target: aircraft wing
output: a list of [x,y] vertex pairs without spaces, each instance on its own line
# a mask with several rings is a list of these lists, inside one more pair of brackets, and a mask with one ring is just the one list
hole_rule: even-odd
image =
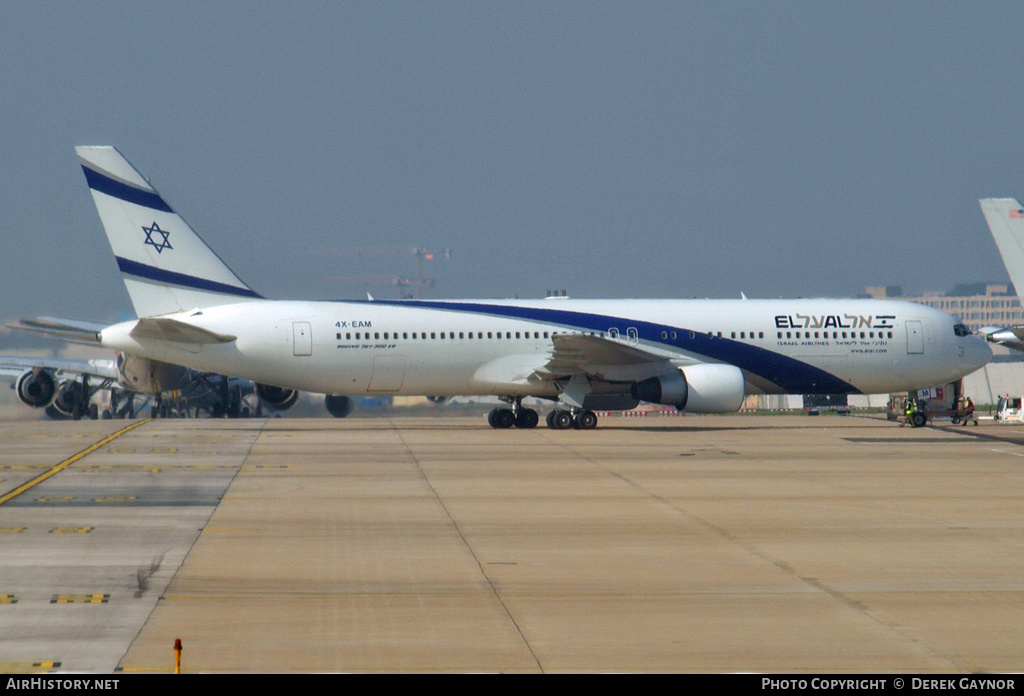
[[552,337],[554,348],[548,361],[538,372],[554,377],[578,374],[597,377],[601,379],[621,379],[630,377],[620,377],[612,373],[633,372],[639,371],[647,373],[650,366],[661,367],[668,364],[667,359],[635,346],[616,340],[584,334],[557,334]]
[[42,334],[48,338],[57,339],[72,343],[94,345],[99,343],[99,332],[107,326],[98,323],[49,317],[40,317],[32,319],[23,319],[17,322],[6,324],[10,328]]
[[10,356],[0,356],[0,380],[13,383],[29,370],[48,370],[54,372],[77,374],[83,374],[104,379],[117,377],[115,362],[111,359],[64,359],[42,358]]
[[504,356],[481,367],[474,376],[477,381],[512,387],[547,381],[570,379],[575,377],[605,382],[630,382],[656,375],[671,373],[677,368],[666,358],[625,342],[591,335],[566,333],[552,335],[553,348],[546,353],[525,354]]

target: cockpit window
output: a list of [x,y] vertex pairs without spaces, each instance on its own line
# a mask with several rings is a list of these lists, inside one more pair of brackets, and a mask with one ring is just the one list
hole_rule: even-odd
[[954,327],[954,332],[956,336],[966,336],[971,335],[971,331],[966,325],[962,324],[956,324]]

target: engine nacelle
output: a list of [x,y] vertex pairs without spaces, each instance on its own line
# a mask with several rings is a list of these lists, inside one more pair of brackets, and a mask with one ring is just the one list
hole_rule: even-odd
[[325,395],[325,407],[331,415],[337,418],[345,418],[352,410],[352,404],[350,399],[346,396],[334,395]]
[[299,395],[297,390],[261,384],[256,384],[256,393],[260,400],[271,409],[279,411],[287,410],[296,403]]
[[632,391],[633,397],[644,401],[675,406],[680,410],[693,413],[728,413],[738,411],[745,395],[743,372],[735,366],[719,364],[701,364],[683,367],[677,373],[645,379],[635,384]]
[[68,416],[74,416],[76,411],[84,402],[85,396],[82,384],[76,381],[66,381],[59,387],[56,398],[53,400],[52,404],[59,412]]
[[688,382],[681,372],[677,371],[668,375],[653,377],[637,382],[632,389],[633,398],[652,403],[673,405],[681,409],[686,405],[688,398]]
[[53,374],[45,370],[29,370],[19,378],[16,384],[17,395],[23,403],[36,408],[43,408],[49,406],[57,395],[58,386]]

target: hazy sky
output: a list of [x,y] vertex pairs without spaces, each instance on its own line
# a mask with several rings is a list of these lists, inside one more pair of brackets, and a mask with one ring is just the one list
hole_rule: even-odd
[[[452,249],[451,258],[426,265],[437,282],[427,297],[541,297],[548,288],[566,288],[575,297],[853,296],[869,285],[900,284],[908,292],[949,289],[957,281],[1001,281],[1008,279],[977,204],[981,196],[1024,196],[1024,3],[1016,2],[527,2],[17,2],[5,4],[0,23],[0,260],[3,276],[0,321],[43,314],[104,321],[132,311],[72,147],[79,144],[116,145],[245,281],[267,298],[363,298],[366,288],[336,278],[372,274],[414,276],[412,255],[359,256],[326,250],[382,244]],[[396,297],[395,287],[370,286],[378,297]]]

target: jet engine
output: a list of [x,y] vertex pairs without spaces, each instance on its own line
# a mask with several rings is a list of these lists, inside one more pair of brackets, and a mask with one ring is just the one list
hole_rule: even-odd
[[331,415],[337,418],[345,418],[352,410],[352,404],[350,399],[346,396],[332,395],[325,395],[325,407]]
[[256,394],[263,403],[273,410],[278,411],[283,411],[288,409],[296,403],[299,395],[297,390],[261,384],[256,384]]
[[36,408],[42,408],[48,406],[53,402],[58,390],[58,386],[53,374],[45,370],[29,370],[19,378],[16,384],[17,395],[23,403]]
[[53,407],[60,413],[66,416],[74,416],[77,410],[81,405],[84,399],[84,391],[82,385],[76,381],[69,380],[65,382],[59,387],[56,398],[52,402]]
[[639,381],[632,387],[632,397],[644,401],[675,406],[680,410],[695,413],[726,413],[738,411],[744,398],[744,378],[740,369],[732,365],[714,364],[700,364],[681,368],[676,372]]

